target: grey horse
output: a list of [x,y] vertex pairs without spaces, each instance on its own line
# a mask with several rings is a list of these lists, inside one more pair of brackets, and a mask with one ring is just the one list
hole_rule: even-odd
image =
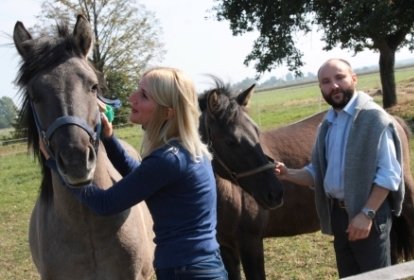
[[[23,99],[23,103],[19,121],[20,128],[24,126],[29,145],[39,159],[42,170],[42,179],[39,196],[34,207],[30,220],[29,239],[32,258],[42,280],[51,280],[78,279],[83,280],[150,279],[153,274],[152,264],[154,251],[152,224],[152,219],[144,202],[116,215],[101,217],[96,215],[78,201],[63,184],[68,183],[75,186],[92,182],[105,190],[121,177],[111,164],[99,139],[100,127],[100,118],[96,99],[100,89],[98,74],[88,61],[87,55],[93,43],[91,27],[85,17],[79,15],[72,34],[65,25],[58,25],[58,37],[42,37],[34,39],[21,22],[16,22],[13,37],[16,48],[22,59],[21,67],[17,79]],[[39,151],[39,139],[43,140],[57,166],[58,172],[52,171],[45,166],[45,162]],[[133,148],[129,147],[130,153],[135,153]]]

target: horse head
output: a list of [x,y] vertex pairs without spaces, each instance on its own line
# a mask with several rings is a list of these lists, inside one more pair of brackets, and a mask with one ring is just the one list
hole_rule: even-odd
[[96,99],[99,88],[99,81],[96,71],[88,61],[87,57],[93,42],[93,35],[89,23],[85,17],[78,15],[76,24],[71,34],[66,26],[59,25],[57,38],[46,36],[34,39],[21,22],[16,23],[13,36],[14,42],[22,61],[17,80],[23,94],[23,104],[20,116],[20,122],[27,127],[26,135],[35,153],[40,156],[39,149],[39,137],[44,143],[50,154],[56,163],[57,169],[62,179],[72,185],[76,185],[88,183],[93,179],[94,171],[96,166],[97,148],[99,144],[100,122],[100,116]]
[[255,198],[257,202],[265,208],[274,208],[280,206],[283,200],[283,190],[281,182],[278,180],[275,174],[273,161],[267,156],[264,153],[260,143],[260,136],[258,127],[248,115],[246,109],[254,87],[254,84],[246,90],[237,95],[232,95],[228,86],[224,85],[219,79],[215,78],[216,87],[203,93],[199,99],[200,108],[202,112],[200,123],[200,132],[204,142],[208,144],[213,155],[213,166],[215,171],[218,175],[235,183]]

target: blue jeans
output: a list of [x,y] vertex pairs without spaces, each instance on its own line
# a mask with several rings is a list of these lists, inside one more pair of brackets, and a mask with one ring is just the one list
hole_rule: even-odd
[[218,250],[212,254],[205,259],[199,262],[183,266],[165,269],[156,269],[156,274],[157,280],[228,280],[228,276],[221,258],[219,250]]

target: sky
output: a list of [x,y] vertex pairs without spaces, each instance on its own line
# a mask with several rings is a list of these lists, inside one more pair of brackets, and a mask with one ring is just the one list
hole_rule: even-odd
[[[163,31],[161,39],[165,46],[166,53],[163,60],[156,64],[162,66],[169,66],[179,68],[191,76],[195,83],[197,91],[201,91],[212,86],[212,81],[204,74],[213,74],[230,83],[237,83],[246,78],[254,78],[256,74],[253,64],[246,67],[243,62],[252,49],[253,43],[257,37],[257,33],[249,33],[242,36],[233,37],[228,22],[219,22],[214,19],[214,14],[208,11],[216,4],[213,0],[176,0],[172,1],[164,0],[136,0],[154,13]],[[16,21],[22,21],[27,28],[34,25],[36,21],[35,16],[40,13],[40,0],[0,0],[0,96],[9,96],[18,105],[17,90],[13,83],[18,70],[19,57],[15,48],[11,37]],[[321,64],[327,59],[333,57],[340,57],[348,60],[354,68],[378,65],[379,54],[371,51],[366,51],[355,56],[349,51],[337,49],[327,52],[322,50],[323,44],[320,39],[320,35],[316,30],[298,39],[298,46],[304,53],[303,61],[306,65],[301,69],[304,73],[311,72],[315,73]],[[265,73],[259,82],[262,82],[272,76],[283,77],[288,73],[286,67],[279,67],[269,73]],[[396,61],[414,57],[406,48],[397,53]]]

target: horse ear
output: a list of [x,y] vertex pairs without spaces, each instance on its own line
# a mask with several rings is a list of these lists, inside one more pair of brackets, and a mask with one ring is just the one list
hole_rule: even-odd
[[249,87],[249,88],[245,90],[237,96],[237,101],[240,106],[246,107],[248,104],[252,94],[254,91],[255,84],[254,84]]
[[29,56],[32,45],[30,43],[32,39],[32,37],[25,27],[24,26],[22,22],[18,21],[17,21],[14,27],[13,38],[16,48],[20,55],[24,58],[28,57]]
[[208,111],[210,112],[214,112],[218,109],[219,105],[219,98],[217,93],[216,90],[213,90],[208,96],[208,103],[207,101],[208,107]]
[[76,44],[82,55],[86,57],[92,45],[93,37],[92,31],[89,22],[86,18],[86,17],[80,14],[77,17],[77,21],[73,32],[73,36]]

